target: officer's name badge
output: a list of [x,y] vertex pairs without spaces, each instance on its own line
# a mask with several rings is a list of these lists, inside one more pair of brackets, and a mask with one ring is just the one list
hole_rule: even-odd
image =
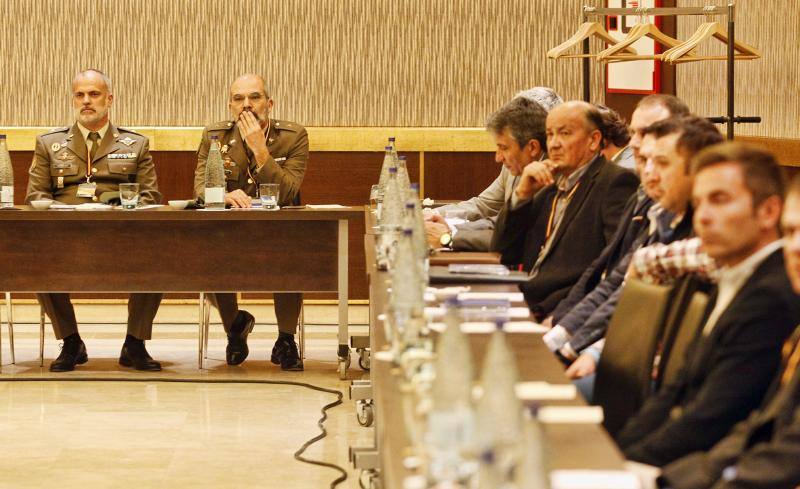
[[129,138],[131,137],[127,137],[119,141],[127,146],[129,146],[136,142],[136,140]]
[[108,159],[132,159],[137,157],[137,153],[113,153],[107,155]]

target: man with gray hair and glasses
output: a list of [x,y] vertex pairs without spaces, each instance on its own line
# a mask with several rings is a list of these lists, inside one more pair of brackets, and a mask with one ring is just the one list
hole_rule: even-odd
[[[544,122],[547,112],[564,101],[555,91],[546,87],[535,87],[517,93],[511,101],[497,112],[513,107],[518,109],[517,113],[521,115],[518,127],[508,128],[505,133],[494,135],[497,146],[495,161],[503,165],[500,174],[486,189],[477,196],[465,201],[440,207],[427,217],[425,225],[429,245],[435,248],[443,247],[461,251],[488,251],[497,216],[516,186],[523,168],[534,160],[524,154],[527,143],[535,139],[539,139],[537,158],[543,157],[545,151]],[[444,217],[455,211],[462,211],[464,222],[447,222]],[[522,134],[537,135],[530,138]]]

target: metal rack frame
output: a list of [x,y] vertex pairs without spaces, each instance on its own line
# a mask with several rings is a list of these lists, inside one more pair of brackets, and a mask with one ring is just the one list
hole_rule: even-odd
[[[636,8],[602,8],[584,5],[582,14],[583,22],[589,21],[589,16],[602,16],[602,17],[623,15],[658,16],[723,16],[727,18],[728,32],[727,61],[727,115],[719,117],[709,117],[712,122],[723,123],[727,125],[727,139],[732,140],[734,136],[734,123],[761,123],[761,117],[736,117],[735,112],[735,72],[734,68],[735,56],[734,42],[735,38],[735,22],[736,4],[735,0],[729,0],[726,6],[683,7],[663,8],[640,7]],[[582,59],[583,79],[583,95],[585,101],[591,102],[591,86],[590,59],[586,57]],[[590,54],[590,42],[587,38],[583,43],[583,54]]]

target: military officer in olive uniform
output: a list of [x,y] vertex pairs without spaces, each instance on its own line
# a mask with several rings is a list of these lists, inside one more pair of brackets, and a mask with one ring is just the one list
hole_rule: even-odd
[[[34,157],[29,173],[26,202],[42,199],[51,199],[64,204],[96,203],[105,192],[117,192],[119,183],[140,183],[140,200],[146,204],[158,204],[162,198],[157,188],[155,169],[149,151],[149,142],[145,136],[109,123],[109,110],[113,101],[111,81],[105,74],[96,70],[86,70],[76,75],[72,83],[72,103],[76,119],[73,127],[55,130],[37,137]],[[161,369],[160,364],[152,359],[145,349],[144,341],[150,339],[153,321],[163,294],[130,294],[127,334],[118,363],[139,370],[156,371]],[[76,364],[82,364],[88,361],[85,345],[80,337],[73,308],[68,294],[36,294],[51,320],[56,337],[64,341],[61,352],[49,369],[57,372],[73,370]]]
[[[235,207],[251,207],[251,198],[256,198],[260,183],[279,183],[279,205],[299,204],[299,191],[304,175],[308,158],[308,138],[306,130],[298,124],[269,118],[273,103],[268,93],[263,78],[257,75],[247,74],[239,77],[231,85],[228,105],[233,120],[216,123],[205,128],[198,152],[198,164],[195,175],[194,187],[195,197],[203,197],[205,165],[210,145],[210,136],[217,136],[223,158],[227,183],[226,204]],[[302,293],[275,293],[274,297],[279,336],[272,351],[271,361],[285,370],[303,370],[303,363],[299,356],[294,338],[302,302]],[[245,360],[249,352],[246,340],[256,320],[247,311],[239,310],[236,295],[229,293],[210,294],[211,302],[218,308],[228,339],[226,358],[228,365],[238,365]]]

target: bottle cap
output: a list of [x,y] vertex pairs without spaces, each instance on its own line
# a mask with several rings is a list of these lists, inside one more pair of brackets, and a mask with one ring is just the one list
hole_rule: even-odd
[[413,230],[410,228],[404,228],[402,232],[403,235],[406,236],[410,236],[413,234]]
[[419,183],[415,182],[410,184],[410,189],[416,191],[418,191],[420,187]]
[[415,207],[415,203],[412,201],[408,201],[405,203],[405,207],[408,209],[412,209]]
[[210,139],[212,140],[216,140],[220,138],[219,137],[218,135],[210,135]]
[[385,146],[385,151],[389,151],[393,148],[390,146]]
[[400,161],[401,160],[405,160],[407,159],[406,156],[399,156]]
[[389,168],[389,173],[397,173],[397,167],[393,167],[395,166]]
[[0,140],[4,140],[6,139],[6,135],[4,134],[0,134]]
[[460,307],[460,302],[457,295],[451,295],[453,296],[448,296],[445,300],[445,305],[448,307],[456,307],[456,308]]
[[393,142],[397,139],[394,137],[389,137],[389,139],[388,137],[389,141]]

